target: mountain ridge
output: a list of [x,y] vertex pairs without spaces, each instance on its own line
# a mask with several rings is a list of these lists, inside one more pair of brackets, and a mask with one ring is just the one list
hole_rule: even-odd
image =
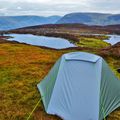
[[0,16],[0,30],[7,30],[19,28],[24,27],[36,25],[49,24],[53,24],[58,21],[61,17],[59,16],[51,16],[47,17],[31,15],[24,15],[22,16]]
[[105,13],[106,14],[102,13],[88,13],[90,12],[86,13],[78,12],[77,13],[73,13],[67,14],[60,19],[55,23],[60,24],[68,23],[69,24],[74,23],[78,23],[90,25],[104,25],[102,26],[106,25],[109,25],[120,24],[120,14],[111,14],[107,13],[109,14]]

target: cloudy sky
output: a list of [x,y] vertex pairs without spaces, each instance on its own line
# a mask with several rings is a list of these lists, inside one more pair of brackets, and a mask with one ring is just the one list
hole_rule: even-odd
[[55,15],[64,15],[68,13],[75,12],[96,12],[107,13],[120,14],[120,0],[0,0],[0,15],[34,15],[46,16]]

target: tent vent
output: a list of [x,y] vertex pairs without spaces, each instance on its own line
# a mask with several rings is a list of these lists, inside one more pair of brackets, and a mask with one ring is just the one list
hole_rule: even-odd
[[77,61],[81,60],[79,61],[85,61],[94,63],[98,61],[97,60],[101,58],[101,57],[98,56],[93,54],[81,52],[71,52],[73,53],[69,53],[64,55],[66,60],[70,60],[68,61],[73,60],[74,61],[75,60],[79,60]]

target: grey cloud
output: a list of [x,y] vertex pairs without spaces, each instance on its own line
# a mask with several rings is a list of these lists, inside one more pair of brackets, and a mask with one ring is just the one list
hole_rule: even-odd
[[[67,2],[61,2],[57,0],[55,3],[55,0],[52,0],[51,1],[50,3],[46,2],[41,3],[33,2],[34,3],[24,1],[20,2],[21,1],[17,2],[12,2],[9,0],[0,0],[0,15],[40,15],[44,16],[55,15],[62,15],[73,12],[93,12],[116,13],[120,13],[120,1],[116,2],[113,0],[100,0],[102,1],[94,0],[83,0],[80,2],[81,0],[75,0],[75,2],[74,2],[71,0],[70,1],[72,2],[69,2],[65,0],[63,0]],[[52,2],[53,1],[53,4]]]

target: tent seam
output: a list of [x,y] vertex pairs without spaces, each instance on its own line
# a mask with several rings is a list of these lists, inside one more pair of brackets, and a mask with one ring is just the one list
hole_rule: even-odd
[[[62,58],[61,58],[58,70],[56,80],[55,78],[55,82],[52,92],[53,93],[54,88],[56,84],[56,82],[60,68],[62,60]],[[48,104],[47,111],[49,107],[49,105],[50,101],[51,103],[52,93],[50,99],[50,100]]]
[[101,108],[100,110],[101,106],[101,89],[102,77],[102,67],[103,59],[98,59],[101,60],[101,64],[100,71],[101,69],[100,76],[100,81],[99,94],[99,120],[100,118],[100,112]]

